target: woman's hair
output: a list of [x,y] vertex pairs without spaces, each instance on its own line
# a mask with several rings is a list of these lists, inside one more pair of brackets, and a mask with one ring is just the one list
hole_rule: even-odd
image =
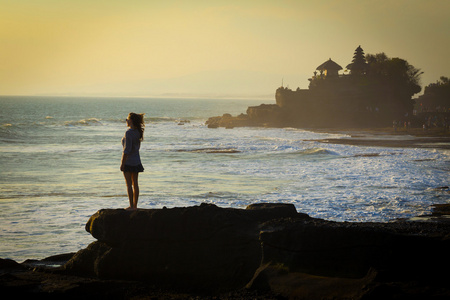
[[134,127],[139,131],[140,135],[140,141],[144,140],[143,139],[144,129],[145,125],[144,120],[144,113],[140,114],[138,114],[131,112],[128,117],[131,121]]

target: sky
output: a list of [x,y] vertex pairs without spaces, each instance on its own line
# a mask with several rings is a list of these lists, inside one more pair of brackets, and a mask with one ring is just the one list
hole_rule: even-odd
[[0,95],[134,96],[151,97],[165,96],[178,97],[238,97],[274,99],[275,90],[280,86],[308,88],[309,79],[318,66],[330,58],[344,68],[351,62],[355,49],[360,45],[366,54],[386,53],[387,57],[400,57],[423,71],[422,87],[435,82],[442,76],[450,77],[450,0],[282,0],[266,1],[238,0],[182,1],[166,0],[0,0]]

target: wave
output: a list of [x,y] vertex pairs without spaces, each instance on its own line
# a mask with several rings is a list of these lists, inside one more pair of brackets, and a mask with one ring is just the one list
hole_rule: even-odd
[[321,148],[307,148],[309,149],[305,149],[294,151],[288,153],[284,152],[279,154],[286,154],[298,156],[298,155],[303,156],[336,156],[340,155],[338,153],[327,149]]
[[391,152],[371,152],[369,153],[357,153],[352,155],[351,157],[371,157],[388,156],[396,155],[399,153]]
[[87,197],[94,196],[98,196],[97,194],[83,190],[84,191],[76,192],[46,192],[38,193],[32,192],[26,193],[12,193],[8,194],[8,193],[0,195],[0,200],[17,199],[23,198],[30,199],[36,199],[38,200],[44,198],[60,197],[71,198]]
[[450,192],[450,190],[449,186],[440,186],[438,187],[430,187],[425,190],[428,191],[440,191],[448,193]]
[[[125,118],[98,118],[94,117],[90,118],[84,118],[77,120],[63,120],[56,118],[52,116],[46,116],[42,119],[37,121],[35,120],[28,122],[24,119],[22,122],[12,123],[6,122],[0,125],[0,133],[3,132],[10,134],[12,130],[25,130],[36,129],[36,127],[57,127],[61,126],[65,127],[104,126],[113,125],[122,123],[125,124]],[[154,117],[150,118],[145,118],[145,124],[158,123],[169,123],[174,124],[183,125],[191,123],[195,119],[189,118],[158,117]]]
[[[145,116],[144,119],[145,123],[151,123],[170,122],[177,122],[177,123],[182,121],[188,123],[190,122],[190,118],[184,118],[164,117],[149,117]],[[125,119],[127,118],[123,117],[125,118],[110,118],[104,119],[104,121],[114,123],[125,123]]]
[[37,127],[41,127],[68,126],[82,126],[99,125],[103,125],[101,119],[97,118],[88,118],[77,120],[68,120],[66,121],[55,118],[51,116],[46,116],[45,118],[37,120],[21,120],[20,122],[12,123],[5,123],[0,125],[0,128],[4,129],[8,129],[13,128],[19,130],[25,130],[32,129]]
[[84,126],[99,125],[103,125],[101,121],[99,119],[95,118],[90,118],[86,119],[82,119],[77,121],[67,121],[63,124],[66,126],[80,126],[78,125]]
[[[287,156],[299,156],[322,157],[339,156],[339,154],[333,151],[322,148],[312,148],[294,151],[288,151],[293,148],[284,148],[277,147],[274,152],[270,151],[258,154],[264,156],[268,155]],[[178,152],[203,153],[212,153],[231,154],[247,152],[248,154],[248,151],[253,152],[252,150],[240,150],[236,148],[232,147],[220,148],[222,147],[210,147],[206,148],[180,149],[172,150]],[[253,153],[255,155],[259,155],[254,153]]]
[[306,155],[339,155],[338,153],[333,151],[322,148],[310,148],[312,149],[308,149],[301,151]]
[[199,148],[197,149],[180,149],[175,151],[178,152],[183,152],[202,153],[223,153],[230,154],[234,153],[238,153],[242,152],[234,148]]

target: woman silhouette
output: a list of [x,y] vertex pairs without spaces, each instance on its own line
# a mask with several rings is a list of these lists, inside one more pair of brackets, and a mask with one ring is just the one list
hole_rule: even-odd
[[136,210],[139,196],[138,173],[144,171],[139,154],[140,144],[143,139],[144,128],[145,126],[143,118],[144,114],[129,113],[126,123],[129,128],[122,139],[123,152],[122,156],[120,169],[124,175],[127,187],[127,191],[130,205],[126,210]]

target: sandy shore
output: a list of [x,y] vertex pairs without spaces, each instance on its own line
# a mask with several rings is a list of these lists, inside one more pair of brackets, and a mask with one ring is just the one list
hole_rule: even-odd
[[343,138],[333,138],[318,140],[320,142],[326,143],[341,144],[363,146],[388,147],[413,148],[424,148],[443,149],[447,150],[450,149],[450,132],[440,128],[426,130],[415,128],[411,128],[407,130],[402,128],[395,131],[391,128],[380,128],[356,129],[352,128],[348,129],[343,129],[324,128],[310,130],[316,132],[324,132],[329,133],[344,134],[350,136]]

